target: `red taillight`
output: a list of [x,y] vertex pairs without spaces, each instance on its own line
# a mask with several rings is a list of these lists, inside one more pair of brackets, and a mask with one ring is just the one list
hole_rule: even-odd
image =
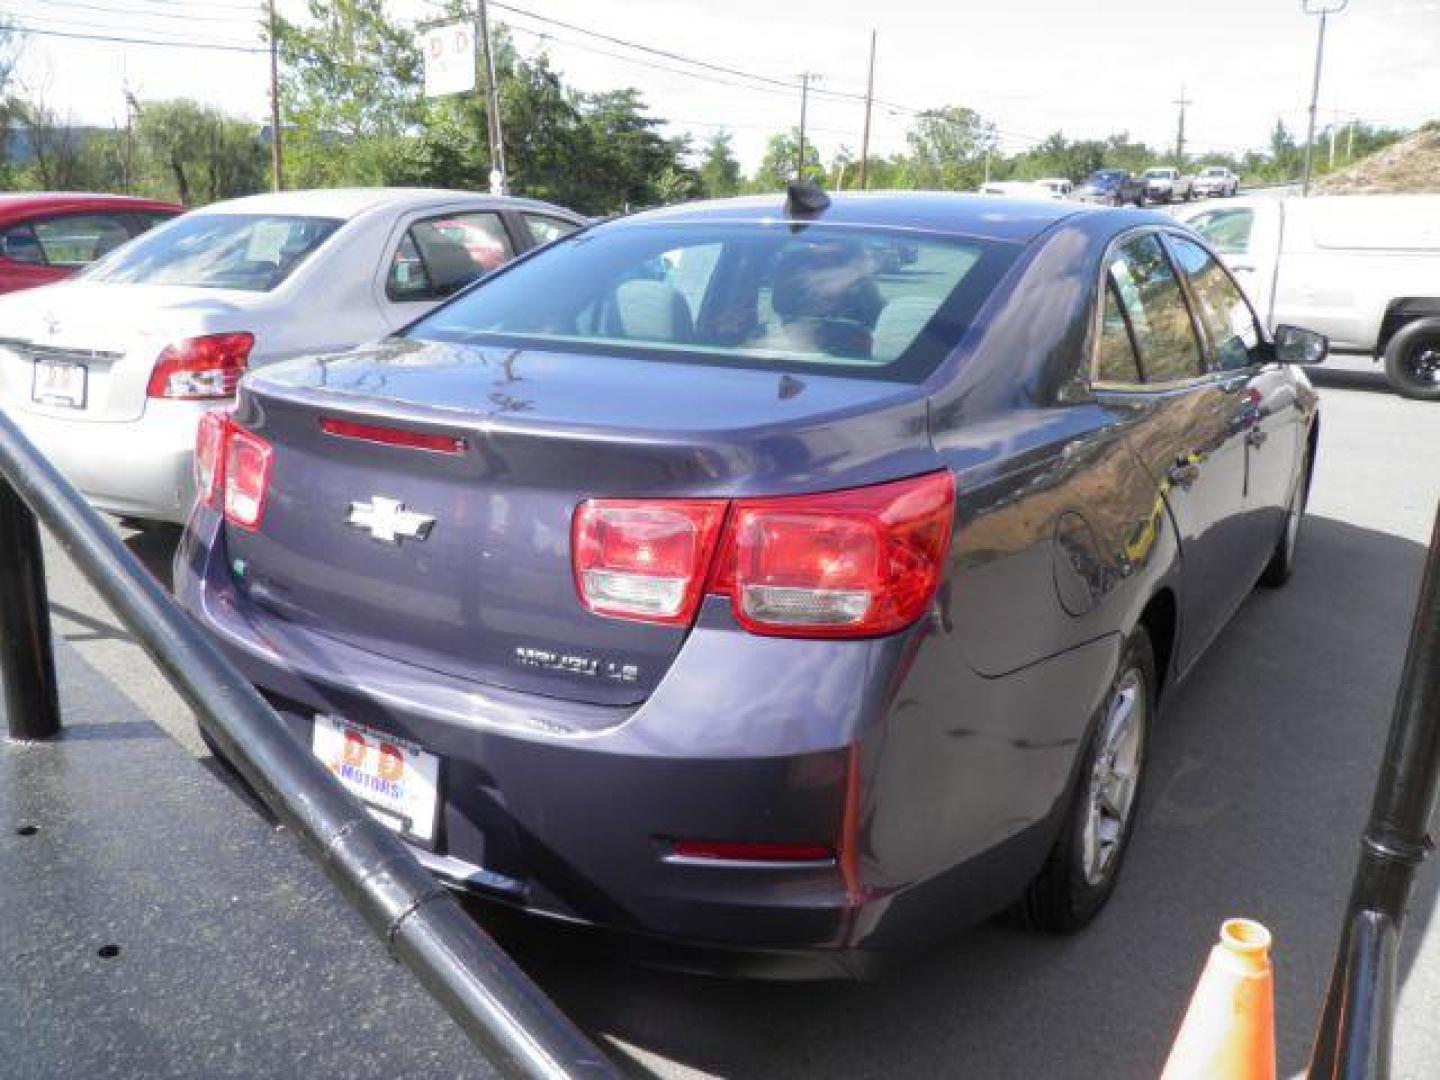
[[724,514],[725,502],[710,500],[592,500],[579,506],[573,519],[572,552],[576,584],[582,601],[589,610],[601,614],[664,624],[690,624],[698,606]]
[[221,399],[234,396],[241,378],[245,373],[254,341],[253,334],[243,332],[198,337],[186,339],[166,347],[157,358],[147,389],[147,395],[152,398],[185,399],[190,400]]
[[218,409],[209,411],[202,415],[197,430],[194,459],[194,468],[197,499],[202,503],[218,508],[223,480],[223,458],[229,423],[229,413]]
[[467,443],[463,437],[424,433],[386,426],[372,425],[331,418],[324,418],[320,421],[321,431],[333,436],[380,444],[453,455],[462,454],[466,451]]
[[826,494],[737,501],[593,500],[578,508],[574,524],[574,554],[577,585],[587,608],[598,613],[669,624],[689,624],[700,601],[694,578],[710,562],[711,538],[729,505],[729,515],[715,553],[708,592],[729,597],[736,620],[751,633],[798,637],[867,637],[896,632],[918,619],[936,593],[950,539],[955,503],[954,481],[947,471],[901,481]]
[[771,635],[811,637],[861,637],[893,633],[918,619],[936,592],[949,543],[954,511],[954,483],[948,471],[897,482],[821,495],[738,501],[732,511],[710,591],[730,597],[736,621],[752,632]]
[[825,845],[789,843],[675,840],[670,847],[669,858],[677,859],[740,863],[763,863],[770,864],[832,862],[835,858],[835,850]]
[[223,473],[220,481],[223,488],[223,508],[227,522],[249,531],[257,529],[263,517],[274,450],[268,442],[231,422],[224,442]]

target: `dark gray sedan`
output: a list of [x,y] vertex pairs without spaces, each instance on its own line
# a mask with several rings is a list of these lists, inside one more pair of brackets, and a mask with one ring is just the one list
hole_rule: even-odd
[[1013,904],[1037,928],[1071,931],[1091,920],[1114,889],[1133,827],[1155,712],[1258,581],[1279,586],[1290,576],[1319,432],[1316,395],[1293,363],[1323,356],[1323,338],[1285,327],[1271,341],[1227,271],[1199,239],[1164,215],[1053,203],[905,194],[834,198],[801,188],[779,197],[680,206],[597,225],[510,265],[378,346],[272,366],[245,379],[236,410],[204,423],[197,452],[199,499],[176,561],[179,597],[320,758],[447,883],[533,912],[686,943],[775,972],[797,958],[842,973]]

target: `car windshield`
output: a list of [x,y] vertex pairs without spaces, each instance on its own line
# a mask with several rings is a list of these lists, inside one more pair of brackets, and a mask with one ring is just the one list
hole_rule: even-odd
[[1212,167],[1204,170],[1203,176],[1225,176],[1225,169],[1220,167]]
[[1122,171],[1098,171],[1091,175],[1089,182],[1095,186],[1109,186],[1122,180],[1124,175]]
[[1171,170],[1163,168],[1152,168],[1146,170],[1144,175],[1148,178],[1168,178],[1171,174]]
[[89,281],[182,286],[264,292],[277,287],[343,223],[336,219],[278,215],[207,214],[189,214],[151,232],[94,265],[83,276]]
[[1221,254],[1243,254],[1248,251],[1250,235],[1254,224],[1254,214],[1252,210],[1243,208],[1208,211],[1189,220],[1188,224]]
[[678,224],[617,223],[569,238],[500,272],[408,329],[407,336],[425,340],[490,343],[513,347],[798,371],[820,368],[851,376],[920,381],[954,346],[1020,247],[1006,242],[864,228],[770,223]]

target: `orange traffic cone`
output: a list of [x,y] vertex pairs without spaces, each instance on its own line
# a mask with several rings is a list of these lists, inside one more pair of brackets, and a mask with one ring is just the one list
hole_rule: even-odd
[[1274,1080],[1276,1073],[1272,969],[1269,954],[1271,935],[1265,927],[1247,919],[1231,919],[1222,923],[1218,944],[1213,948],[1162,1075],[1162,1080]]

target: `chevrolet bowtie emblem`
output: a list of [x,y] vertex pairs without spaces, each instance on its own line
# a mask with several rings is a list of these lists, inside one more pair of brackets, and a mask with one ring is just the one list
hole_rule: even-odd
[[398,546],[402,539],[425,541],[435,523],[435,517],[406,510],[403,502],[383,497],[373,497],[367,502],[351,502],[346,522],[355,527],[368,530],[372,538],[383,543]]

